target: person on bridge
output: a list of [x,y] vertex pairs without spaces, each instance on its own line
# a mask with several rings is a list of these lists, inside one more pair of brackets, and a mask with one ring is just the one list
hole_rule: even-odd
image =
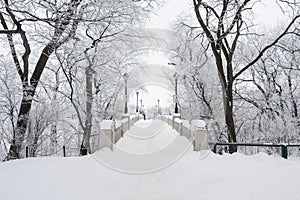
[[140,110],[140,114],[142,114],[145,121],[146,117],[145,110],[144,105],[143,105]]

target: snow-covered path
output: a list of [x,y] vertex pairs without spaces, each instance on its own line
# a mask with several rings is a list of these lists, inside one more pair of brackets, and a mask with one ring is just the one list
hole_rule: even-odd
[[114,146],[113,151],[107,148],[100,151],[94,154],[95,159],[105,165],[119,171],[130,173],[147,173],[162,169],[170,165],[180,158],[186,151],[192,151],[191,144],[185,137],[181,136],[169,126],[165,123],[159,120],[140,120],[125,133],[124,138],[121,138],[119,142]]
[[[169,153],[176,155],[174,147],[178,144],[190,145],[186,139],[177,135],[170,128],[153,121],[142,121],[132,128],[124,138],[119,141],[112,153],[108,148],[86,157],[71,157],[67,158],[57,157],[31,158],[7,162],[0,164],[0,199],[7,200],[49,200],[96,200],[100,199],[111,200],[176,200],[227,199],[235,200],[246,199],[286,199],[290,200],[299,199],[300,195],[300,158],[283,159],[279,156],[270,156],[262,153],[252,156],[237,154],[219,156],[207,151],[201,152],[193,152],[190,147],[180,155],[177,161],[148,173],[141,173],[148,169],[155,169],[158,165],[151,165],[150,159],[160,160],[171,157],[163,154]],[[100,157],[105,157],[119,168],[115,169],[102,161],[107,161]],[[133,161],[146,163],[125,164]],[[155,155],[142,159],[143,155]],[[118,164],[116,158],[122,159]],[[163,151],[167,147],[170,151]],[[153,131],[158,134],[153,136]],[[138,173],[133,173],[135,169]],[[109,160],[110,156],[114,158]]]

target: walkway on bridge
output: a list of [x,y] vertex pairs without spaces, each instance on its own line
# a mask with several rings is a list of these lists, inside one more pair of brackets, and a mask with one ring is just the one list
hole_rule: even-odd
[[124,137],[117,142],[113,147],[113,152],[110,148],[105,148],[96,153],[96,159],[105,165],[109,167],[120,171],[132,173],[142,173],[154,171],[167,167],[179,159],[186,151],[193,151],[192,144],[189,140],[184,137],[179,135],[171,126],[160,120],[140,120],[133,125],[124,135]]

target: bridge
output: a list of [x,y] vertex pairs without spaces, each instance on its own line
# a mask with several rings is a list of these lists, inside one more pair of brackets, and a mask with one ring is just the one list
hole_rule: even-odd
[[99,133],[92,138],[92,152],[96,152],[94,155],[98,161],[111,168],[121,171],[133,173],[142,173],[154,171],[168,166],[178,160],[186,151],[198,151],[208,149],[207,132],[205,122],[201,120],[193,120],[190,122],[186,120],[180,119],[180,115],[175,114],[170,116],[166,115],[158,115],[155,119],[144,120],[141,115],[125,115],[121,120],[103,120],[101,123],[101,129]]

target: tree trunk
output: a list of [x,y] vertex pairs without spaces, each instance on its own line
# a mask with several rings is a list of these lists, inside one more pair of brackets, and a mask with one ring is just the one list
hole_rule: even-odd
[[4,158],[5,161],[13,159],[18,159],[22,158],[21,152],[22,150],[26,131],[28,126],[29,116],[32,104],[32,101],[36,91],[36,88],[40,79],[42,73],[50,56],[54,49],[52,43],[49,43],[43,50],[37,63],[34,71],[30,80],[30,87],[27,82],[23,83],[23,95],[18,116],[15,132],[15,135],[13,136],[13,140],[9,149],[9,151],[5,159]]
[[92,112],[93,96],[92,91],[93,93],[92,86],[92,80],[93,76],[91,66],[89,65],[86,69],[86,73],[85,71],[86,77],[86,116],[85,127],[84,132],[83,139],[80,152],[81,155],[86,155],[87,153],[91,153],[90,143],[90,139],[92,128]]
[[[223,94],[223,100],[224,110],[225,120],[227,131],[228,142],[231,143],[235,143],[236,141],[236,136],[235,125],[233,115],[233,103],[232,84],[232,73],[228,73],[227,76],[227,81],[228,79],[227,83],[224,75],[222,77],[223,71],[219,70],[224,68],[219,66],[218,68],[219,72],[219,79],[221,83]],[[237,147],[233,146],[229,146],[229,153],[232,153],[237,152]],[[217,59],[218,62],[215,64],[220,65],[221,61],[220,59]],[[227,71],[230,67],[232,66],[227,66]]]
[[55,77],[56,83],[54,91],[54,94],[52,102],[52,106],[54,113],[54,119],[52,122],[51,126],[50,141],[50,152],[51,154],[55,154],[57,150],[57,131],[58,115],[58,111],[57,98],[59,86],[59,71],[58,69],[55,73]]
[[[227,128],[227,132],[228,140],[229,143],[235,143],[236,141],[236,137],[235,126],[233,116],[233,105],[232,90],[233,89],[229,88],[228,89],[226,92],[226,96],[223,96],[224,100],[224,108],[225,120]],[[235,146],[229,146],[229,153],[232,153],[237,152],[237,147]],[[230,91],[231,89],[231,93]]]
[[50,139],[50,154],[55,154],[57,150],[57,121],[55,118],[55,120],[51,126]]
[[17,159],[21,158],[22,145],[25,137],[25,133],[27,128],[29,119],[29,115],[31,108],[32,98],[31,98],[35,91],[31,91],[31,94],[25,90],[23,90],[23,95],[21,103],[20,110],[18,115],[17,122],[15,130],[15,134],[13,135],[13,139],[10,146],[9,151],[5,159],[3,160],[8,160]]

